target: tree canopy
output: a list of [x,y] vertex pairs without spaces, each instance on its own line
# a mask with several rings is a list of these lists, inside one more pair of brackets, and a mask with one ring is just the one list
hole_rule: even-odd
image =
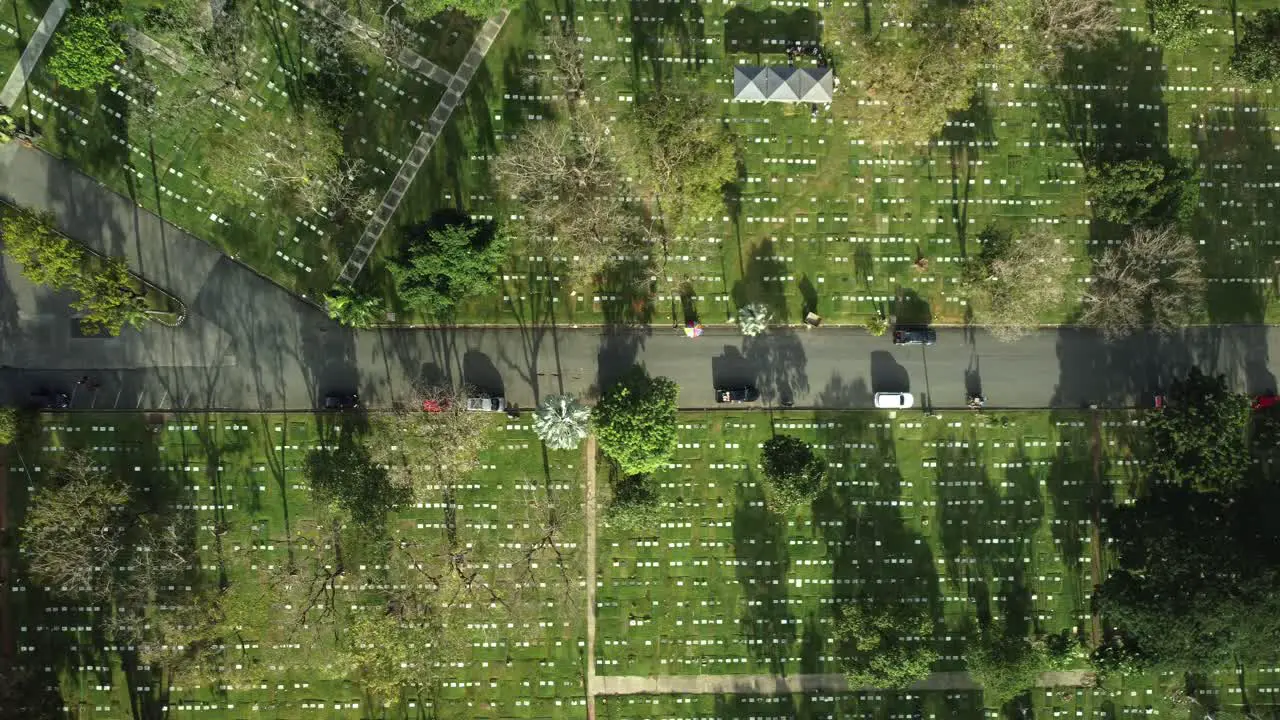
[[676,445],[676,413],[679,388],[672,380],[664,377],[651,378],[641,369],[637,367],[607,389],[596,407],[593,420],[599,445],[605,454],[615,461],[625,475],[647,474],[656,471],[669,461]]
[[456,11],[477,19],[484,19],[495,14],[509,6],[506,0],[404,0],[403,7],[410,18],[417,20],[425,20],[450,10]]
[[1194,203],[1192,178],[1194,174],[1185,167],[1150,159],[1103,161],[1088,168],[1086,172],[1085,188],[1095,216],[1113,223],[1129,225],[1161,225],[1178,220]]
[[1269,478],[1267,465],[1254,462],[1247,433],[1251,413],[1248,399],[1227,389],[1224,378],[1193,371],[1169,387],[1167,407],[1148,416],[1147,481],[1134,503],[1114,507],[1106,523],[1118,565],[1096,593],[1099,611],[1117,631],[1094,653],[1102,668],[1123,670],[1147,664],[1180,672],[1214,669],[1228,662],[1245,664],[1271,657],[1280,639],[1280,530],[1270,513],[1280,500],[1280,488]]
[[825,463],[816,456],[809,444],[795,437],[783,435],[776,435],[765,442],[762,451],[761,460],[764,481],[768,489],[768,502],[774,508],[785,510],[813,501],[822,489],[825,478]]
[[962,281],[975,320],[988,327],[994,336],[1003,341],[1013,341],[1031,331],[1039,320],[1062,305],[1067,296],[1066,288],[1072,268],[1072,258],[1068,245],[1046,228],[1038,225],[1014,234],[1002,232],[984,233],[981,254],[966,265]]
[[569,118],[537,123],[525,129],[516,141],[505,144],[493,167],[503,191],[521,204],[523,235],[530,241],[572,259],[569,270],[573,280],[583,283],[614,263],[617,256],[631,254],[640,244],[645,231],[636,205],[626,198],[631,192],[622,174],[605,123],[587,106],[580,106]]
[[737,179],[737,140],[720,119],[710,97],[700,91],[660,92],[641,98],[624,118],[623,130],[617,134],[620,157],[624,165],[656,199],[656,210],[661,213],[668,228],[673,232],[691,232],[698,222],[724,215],[724,188]]
[[926,605],[893,600],[875,602],[865,600],[843,605],[834,626],[835,638],[843,645],[844,669],[852,688],[902,688],[927,676],[938,656],[929,643],[913,643],[907,637],[927,637],[933,634],[934,624]]
[[113,66],[126,58],[118,28],[123,19],[119,10],[113,5],[99,1],[81,3],[62,20],[55,35],[54,49],[46,68],[59,84],[73,90],[90,90],[113,79]]
[[1148,471],[1156,481],[1174,483],[1205,491],[1231,490],[1244,479],[1250,464],[1247,433],[1251,417],[1251,403],[1248,396],[1229,389],[1224,375],[1210,376],[1193,367],[1186,377],[1174,380],[1165,391],[1166,407],[1147,416],[1147,434],[1151,447]]
[[458,303],[466,298],[492,293],[495,289],[495,274],[506,257],[509,242],[504,234],[480,224],[451,224],[440,228],[426,231],[424,236],[411,239],[404,261],[390,264],[389,269],[396,282],[397,295],[406,306],[431,317],[448,317]]
[[553,395],[546,398],[540,403],[534,414],[533,428],[535,432],[549,449],[562,450],[576,449],[589,432],[590,410],[579,402],[575,397],[568,395]]
[[99,468],[87,454],[69,453],[54,474],[54,482],[36,487],[21,529],[21,544],[33,576],[59,593],[107,601],[123,596],[147,599],[162,585],[170,583],[187,565],[187,552],[176,517],[148,512],[124,481]]
[[1265,83],[1280,78],[1280,9],[1265,9],[1243,19],[1240,37],[1230,61],[1230,66],[1241,78],[1252,83]]
[[982,686],[984,699],[989,707],[1003,706],[1034,686],[1040,674],[1049,668],[1049,657],[1040,643],[1023,636],[997,630],[982,632],[966,653],[966,666],[976,682]]
[[1147,0],[1147,5],[1152,21],[1153,37],[1167,50],[1180,50],[1191,46],[1202,32],[1202,22],[1199,6],[1192,0]]

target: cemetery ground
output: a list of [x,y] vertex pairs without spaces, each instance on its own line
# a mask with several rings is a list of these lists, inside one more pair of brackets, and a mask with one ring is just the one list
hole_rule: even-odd
[[17,61],[43,15],[50,3],[46,0],[8,0],[0,6],[0,70],[7,74],[10,68],[16,65]]
[[[206,175],[210,133],[221,127],[239,133],[266,122],[289,122],[290,108],[317,102],[304,96],[303,78],[329,63],[339,63],[357,109],[354,118],[341,129],[345,158],[365,163],[357,185],[381,198],[445,89],[424,75],[383,57],[375,47],[337,29],[304,4],[274,0],[247,6],[248,33],[241,51],[250,56],[238,92],[216,91],[185,109],[188,118],[182,123],[149,122],[141,88],[152,82],[159,93],[177,97],[194,86],[179,52],[146,53],[130,45],[128,59],[116,65],[114,82],[95,91],[76,92],[56,85],[44,68],[53,48],[47,50],[13,111],[28,118],[38,132],[40,147],[71,160],[108,187],[209,242],[295,293],[314,298],[331,286],[351,246],[364,228],[365,217],[343,217],[336,207],[312,213],[281,206],[260,195],[247,203],[214,188]],[[452,73],[459,58],[466,52],[477,24],[461,18],[443,17],[415,27],[408,46]],[[139,29],[149,2],[125,2],[125,23]]]
[[[564,259],[516,244],[509,265],[500,269],[501,297],[479,297],[462,305],[460,322],[524,323],[537,316],[563,323],[608,323],[629,320],[682,323],[691,313],[707,324],[731,321],[744,298],[767,302],[780,323],[797,323],[812,309],[829,322],[857,322],[884,310],[905,321],[964,322],[968,311],[957,287],[960,260],[980,252],[980,236],[989,226],[1012,229],[1046,225],[1077,257],[1068,298],[1088,286],[1089,259],[1120,238],[1119,230],[1093,221],[1083,190],[1085,161],[1111,147],[1144,148],[1187,161],[1198,173],[1200,197],[1191,226],[1202,253],[1210,289],[1201,322],[1276,321],[1275,204],[1269,199],[1279,171],[1273,89],[1243,87],[1226,71],[1237,17],[1271,5],[1263,0],[1203,4],[1204,34],[1192,49],[1169,55],[1151,41],[1144,3],[1118,2],[1120,31],[1114,40],[1090,52],[1069,53],[1061,77],[982,89],[971,111],[955,115],[928,146],[883,146],[822,108],[812,119],[807,105],[731,103],[733,65],[787,63],[786,46],[822,43],[824,9],[818,2],[718,2],[636,0],[626,3],[537,4],[514,12],[432,156],[449,171],[447,183],[415,182],[396,220],[402,228],[419,224],[441,209],[460,209],[482,219],[512,219],[520,210],[504,200],[492,177],[492,159],[523,130],[567,111],[555,88],[528,83],[527,70],[551,66],[535,40],[563,23],[580,41],[585,60],[589,103],[610,120],[622,117],[643,95],[663,89],[707,92],[742,145],[740,182],[728,191],[737,200],[693,233],[630,261],[643,267],[640,282],[609,275],[588,289],[568,287]],[[1072,299],[1040,322],[1072,321],[1079,307]],[[391,281],[376,262],[370,266],[382,294],[393,299]],[[835,68],[846,87],[857,82],[857,68]],[[382,258],[395,257],[401,249],[384,237]],[[875,24],[880,7],[871,3],[869,21]]]
[[[657,474],[663,507],[658,526],[635,532],[600,524],[596,546],[596,676],[664,676],[837,673],[842,650],[827,639],[834,605],[868,590],[927,604],[937,623],[933,636],[914,639],[939,651],[935,672],[961,671],[964,642],[983,623],[1044,632],[1069,631],[1087,644],[1095,631],[1088,596],[1110,560],[1094,515],[1109,503],[1124,502],[1141,469],[1141,413],[1037,412],[915,414],[797,411],[680,414],[680,444],[669,467]],[[179,686],[162,673],[138,668],[101,631],[107,611],[51,596],[24,579],[13,539],[26,497],[71,448],[82,448],[193,520],[200,565],[187,582],[262,588],[275,566],[320,550],[311,532],[326,508],[313,498],[302,468],[308,453],[360,419],[329,414],[42,415],[34,433],[7,453],[9,541],[4,549],[11,575],[4,592],[19,661],[57,673],[62,703],[84,717],[121,717],[140,707],[211,717],[352,717],[585,718],[585,607],[548,594],[524,629],[499,626],[482,606],[461,633],[466,660],[443,671],[440,686],[386,707],[366,696],[357,684],[298,672],[302,653],[329,653],[343,629],[320,624],[301,644],[273,647],[269,638],[237,638],[264,676],[254,684]],[[796,695],[597,695],[596,715],[603,718],[917,717],[975,718],[999,715],[970,685],[951,690],[812,692]],[[582,452],[544,452],[525,419],[496,418],[480,468],[456,488],[457,521],[476,542],[528,542],[520,520],[546,487],[580,505],[585,483]],[[812,442],[827,460],[831,487],[812,507],[782,515],[766,511],[756,472],[760,446],[773,430]],[[1163,689],[1182,677],[1112,677],[1100,686],[1033,689],[1030,702],[1046,716],[1180,715],[1163,701]],[[1272,708],[1277,669],[1228,670],[1199,680],[1199,700],[1208,706]],[[350,546],[334,605],[359,605],[379,583],[414,582],[374,546]],[[440,527],[448,498],[392,510],[388,525],[391,540],[411,543]],[[274,600],[264,599],[262,613],[281,613]],[[582,538],[582,518],[563,537]],[[609,477],[596,479],[606,500]]]
[[[558,25],[570,28],[584,51],[589,103],[612,122],[628,111],[638,98],[660,89],[702,90],[712,97],[742,146],[742,170],[725,211],[690,233],[620,262],[621,270],[596,278],[590,287],[569,287],[564,258],[517,238],[500,273],[501,292],[462,303],[456,322],[493,324],[729,321],[747,298],[772,305],[776,322],[798,323],[809,310],[834,323],[858,322],[886,311],[904,322],[965,322],[969,313],[957,287],[960,260],[978,253],[984,229],[1048,226],[1077,257],[1070,296],[1088,286],[1089,259],[1118,238],[1118,230],[1093,221],[1081,187],[1087,158],[1117,144],[1185,160],[1197,170],[1201,196],[1191,225],[1202,251],[1209,288],[1203,322],[1255,322],[1276,320],[1277,218],[1268,194],[1280,180],[1272,88],[1243,88],[1225,69],[1238,16],[1269,5],[1265,0],[1203,6],[1204,34],[1192,49],[1169,55],[1151,42],[1142,3],[1120,2],[1120,33],[1102,47],[1067,57],[1061,77],[981,89],[972,110],[955,115],[928,146],[885,146],[821,108],[730,102],[734,64],[785,64],[785,47],[823,43],[823,8],[816,0],[724,2],[635,0],[625,3],[529,3],[514,10],[386,230],[358,284],[385,296],[397,322],[430,322],[399,304],[385,263],[401,255],[404,231],[458,210],[478,220],[509,220],[520,213],[496,188],[491,162],[523,129],[565,113],[565,99],[530,76],[549,64],[539,40]],[[160,58],[134,49],[117,70],[117,86],[86,94],[60,89],[38,68],[15,111],[39,127],[42,147],[68,157],[113,189],[195,233],[284,286],[313,299],[332,286],[365,223],[282,210],[265,202],[239,203],[213,190],[203,176],[204,135],[216,122],[235,129],[264,121],[300,98],[298,85],[337,30],[303,4],[272,0],[251,4],[253,62],[240,98],[218,97],[178,132],[152,134],[131,88],[144,76],[165,92],[182,88],[183,75]],[[444,88],[357,43],[356,118],[343,131],[347,155],[369,163],[362,184],[382,196]],[[478,23],[448,17],[420,30],[413,48],[452,73]],[[17,50],[43,0],[12,0]],[[1071,299],[1040,322],[1071,322],[1079,307]],[[848,87],[857,82],[856,68],[835,68]],[[128,3],[134,22],[143,4]]]

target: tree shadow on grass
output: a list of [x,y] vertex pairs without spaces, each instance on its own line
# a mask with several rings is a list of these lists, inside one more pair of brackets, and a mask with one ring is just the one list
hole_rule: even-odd
[[[907,526],[902,502],[905,485],[897,461],[896,442],[891,428],[867,422],[867,417],[840,412],[818,412],[820,442],[826,449],[828,488],[813,506],[815,533],[825,541],[832,574],[830,606],[833,610],[850,602],[923,604],[931,617],[941,621],[943,611],[933,555],[924,536]],[[839,655],[844,651],[829,646],[825,655]],[[838,664],[824,669],[829,672],[839,671]],[[937,647],[933,637],[922,642]]]
[[765,494],[749,469],[735,490],[737,495],[733,519],[733,544],[738,582],[743,591],[741,623],[750,654],[758,663],[767,664],[772,674],[785,674],[796,636],[795,620],[787,604],[790,563],[785,519],[765,506]]
[[[805,46],[816,46],[820,42],[822,33],[822,21],[820,15],[813,10],[805,8],[788,11],[772,8],[757,10],[741,5],[734,5],[725,15],[723,23],[725,48],[730,52],[763,55],[781,55],[790,47],[798,43]],[[779,57],[776,62],[782,65],[783,59]]]
[[1194,237],[1199,238],[1205,276],[1210,279],[1206,295],[1207,318],[1214,323],[1265,323],[1269,305],[1276,300],[1276,287],[1280,280],[1280,248],[1275,229],[1280,222],[1280,211],[1274,207],[1275,190],[1267,180],[1280,159],[1267,115],[1250,107],[1261,99],[1238,99],[1233,106],[1213,109],[1200,115],[1200,122],[1208,128],[1192,127],[1189,140],[1197,145],[1201,179],[1200,207],[1191,224]]
[[786,281],[779,279],[786,276],[788,264],[784,256],[777,255],[773,240],[765,239],[750,249],[742,274],[742,278],[735,282],[731,292],[735,304],[740,307],[753,303],[763,304],[770,312],[773,324],[787,324],[790,320],[786,290]]
[[[633,84],[638,88],[652,83],[655,91],[660,91],[665,81],[675,73],[677,67],[688,66],[681,63],[664,62],[663,57],[670,44],[674,44],[676,53],[686,62],[696,67],[706,58],[705,31],[705,20],[702,8],[698,4],[656,2],[652,0],[629,0],[629,12],[632,60],[631,65]],[[649,77],[644,79],[641,72],[648,63]]]

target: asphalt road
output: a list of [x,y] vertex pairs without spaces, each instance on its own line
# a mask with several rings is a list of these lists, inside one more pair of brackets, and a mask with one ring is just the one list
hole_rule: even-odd
[[[382,406],[410,398],[415,380],[466,382],[504,395],[525,408],[549,392],[591,393],[637,362],[680,383],[682,407],[710,407],[716,385],[755,384],[766,403],[824,407],[869,407],[874,391],[911,391],[922,408],[963,407],[967,393],[983,392],[990,407],[1024,408],[1147,405],[1153,391],[1193,365],[1227,374],[1243,389],[1257,391],[1276,388],[1272,356],[1280,357],[1280,333],[1261,326],[1191,328],[1169,337],[1141,335],[1110,345],[1090,331],[1045,329],[1013,344],[1002,344],[980,330],[940,329],[935,347],[899,347],[854,328],[776,329],[758,338],[744,338],[733,329],[711,330],[695,340],[669,328],[604,329],[558,327],[552,321],[518,328],[348,331],[329,321],[322,312],[47,155],[12,144],[0,149],[0,195],[18,204],[50,211],[64,232],[105,252],[125,256],[134,270],[171,290],[189,305],[189,320],[179,328],[150,327],[110,339],[76,337],[67,298],[27,284],[9,259],[0,263],[0,400],[23,403],[40,387],[74,394],[74,407],[170,409],[177,408],[310,409],[330,392],[358,392],[367,406]],[[96,390],[74,383],[83,376],[93,378]]]

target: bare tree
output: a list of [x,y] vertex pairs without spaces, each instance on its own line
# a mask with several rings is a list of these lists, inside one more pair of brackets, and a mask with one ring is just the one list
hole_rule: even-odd
[[159,588],[169,584],[189,566],[190,558],[180,517],[147,513],[136,507],[128,484],[107,474],[84,452],[71,452],[55,474],[53,484],[37,488],[22,528],[22,544],[34,576],[57,591],[124,603],[148,603]]
[[28,559],[32,575],[55,591],[109,599],[117,588],[115,569],[126,549],[128,532],[131,522],[129,488],[124,482],[98,471],[88,455],[77,452],[68,454],[63,465],[57,472],[54,485],[39,487],[34,494],[22,528],[22,547]]
[[1160,228],[1139,228],[1122,244],[1108,249],[1094,265],[1092,281],[1084,298],[1085,311],[1081,319],[1083,323],[1097,326],[1108,339],[1122,337],[1144,326],[1164,333],[1186,323],[1198,313],[1204,302],[1205,283],[1202,273],[1202,262],[1195,243],[1189,236],[1172,226]]
[[1115,31],[1117,16],[1112,0],[1031,0],[1030,11],[1030,22],[1031,30],[1040,42],[1060,50],[1070,46],[1090,47],[1106,35]]
[[627,188],[611,153],[610,140],[605,125],[588,106],[582,106],[569,120],[535,124],[506,148],[496,161],[495,172],[505,193],[521,203],[531,239],[562,255],[574,257],[571,269],[575,280],[584,281],[610,265],[614,256],[630,254],[640,246],[643,228],[638,211],[625,200]]
[[1037,226],[1016,237],[1000,235],[991,237],[983,250],[982,257],[967,270],[963,286],[977,322],[986,326],[995,337],[1006,342],[1016,340],[1030,331],[1042,318],[1061,306],[1066,298],[1072,265],[1072,258],[1065,243],[1046,229]]
[[550,57],[549,63],[538,64],[530,71],[530,79],[545,86],[559,88],[566,101],[571,103],[586,96],[587,79],[584,50],[577,37],[570,29],[563,27],[555,27],[541,40],[542,54]]

